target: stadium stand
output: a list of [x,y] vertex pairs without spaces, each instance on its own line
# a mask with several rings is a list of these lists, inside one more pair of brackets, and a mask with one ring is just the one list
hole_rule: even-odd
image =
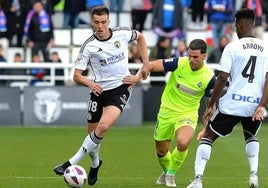
[[145,30],[141,32],[144,34],[144,35],[146,39],[148,48],[151,48],[156,45],[158,38],[158,36],[151,30]]
[[61,59],[63,64],[66,64],[72,62],[71,55],[71,48],[67,47],[54,47],[50,49],[50,53],[54,52],[54,51],[58,52],[60,59]]
[[[68,65],[74,61],[82,44],[91,34],[93,32],[90,26],[90,16],[89,12],[80,12],[80,17],[83,22],[78,28],[70,29],[62,29],[63,16],[63,12],[56,12],[52,15],[52,19],[54,26],[55,43],[54,47],[50,49],[50,52],[57,51],[59,55],[62,60],[63,64],[68,64]],[[117,13],[113,12],[110,13],[110,27],[119,26],[127,26],[132,27],[131,22],[130,3],[126,0],[124,4],[124,12],[122,12],[118,15]],[[145,30],[142,32],[147,40],[148,50],[156,45],[158,37],[151,29],[152,17],[152,13],[148,13],[145,23]],[[13,59],[14,53],[19,52],[23,55],[23,59],[27,62],[31,62],[31,53],[29,49],[10,47],[7,53],[7,61],[12,63]],[[207,34],[206,30],[187,30],[186,34],[186,38],[187,44],[195,38],[200,38],[206,40]],[[268,42],[268,32],[265,32],[264,36],[264,40]],[[172,40],[172,45],[175,47],[177,43],[176,39]],[[236,35],[234,32],[232,35],[232,40],[237,39]],[[109,0],[105,0],[107,4],[108,1]],[[67,73],[70,74],[70,72]]]
[[20,53],[22,57],[23,61],[25,57],[24,56],[24,49],[19,47],[11,47],[7,49],[7,62],[12,62],[14,58],[15,53]]
[[55,44],[54,44],[57,48],[58,46],[60,47],[64,46],[65,47],[69,47],[71,44],[71,30],[69,29],[55,29],[54,32],[54,36],[55,40],[54,38]]
[[71,53],[71,61],[74,62],[77,56],[80,49],[80,47],[73,47]]
[[119,20],[118,25],[121,26],[131,27],[132,25],[131,18],[131,14],[127,12],[122,12],[124,13],[120,13],[119,18]]
[[76,29],[72,29],[72,36],[71,34],[72,45],[77,46],[79,46],[80,47],[85,41],[87,39],[91,36],[93,31],[92,30],[91,28],[74,28]]

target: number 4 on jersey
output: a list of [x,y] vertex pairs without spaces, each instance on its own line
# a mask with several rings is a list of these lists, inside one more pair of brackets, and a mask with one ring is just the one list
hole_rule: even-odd
[[[246,78],[248,78],[248,82],[251,83],[253,83],[254,75],[255,68],[256,62],[257,57],[255,56],[250,56],[250,57],[245,67],[242,72],[242,76]],[[248,72],[249,70],[249,74]]]

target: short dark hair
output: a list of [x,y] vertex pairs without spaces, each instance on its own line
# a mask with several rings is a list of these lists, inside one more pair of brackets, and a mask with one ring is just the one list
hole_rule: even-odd
[[195,39],[191,41],[189,45],[189,49],[194,50],[200,50],[201,54],[203,54],[207,52],[207,45],[205,41],[201,39]]
[[50,54],[53,55],[59,55],[58,52],[54,51]]
[[157,46],[161,45],[159,44],[165,41],[167,39],[171,40],[169,38],[164,36],[160,36],[158,39],[157,44]]
[[254,10],[246,8],[243,8],[239,10],[235,13],[235,16],[236,20],[245,19],[249,19],[253,21],[255,21],[255,17],[256,17]]
[[21,57],[21,53],[20,52],[16,52],[14,55],[14,56],[19,57]]
[[109,9],[105,6],[98,6],[94,7],[91,11],[91,17],[96,14],[97,15],[102,15],[107,14],[109,17]]

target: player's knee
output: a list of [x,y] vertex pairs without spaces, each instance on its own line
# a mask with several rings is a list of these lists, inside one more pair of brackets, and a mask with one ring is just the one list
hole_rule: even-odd
[[182,152],[186,150],[187,150],[188,146],[189,146],[190,140],[186,140],[184,139],[182,140],[178,140],[177,143],[177,149]]
[[187,150],[188,146],[189,145],[177,145],[177,147],[178,151],[182,152]]
[[108,123],[104,122],[99,122],[99,124],[97,126],[98,131],[102,133],[103,134],[105,134],[108,130],[110,126]]
[[88,134],[89,134],[96,129],[96,128],[98,124],[99,123],[88,123]]
[[156,153],[157,157],[161,158],[162,157],[163,157],[167,154],[168,150],[167,148],[156,148]]

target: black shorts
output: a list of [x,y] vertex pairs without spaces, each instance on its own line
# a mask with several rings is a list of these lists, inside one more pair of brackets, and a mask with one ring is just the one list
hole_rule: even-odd
[[130,95],[130,93],[128,89],[129,85],[122,85],[118,87],[110,90],[105,91],[99,96],[93,95],[95,94],[91,92],[88,105],[88,112],[87,121],[90,123],[94,123],[99,122],[100,119],[102,115],[103,109],[104,107],[112,105],[118,107],[121,111],[122,112],[129,99]]
[[235,116],[224,114],[216,110],[211,119],[209,123],[209,125],[212,131],[215,133],[220,136],[226,136],[230,135],[234,127],[240,122],[241,122],[244,132],[246,131],[247,132],[252,135],[256,135],[261,126],[261,121],[252,121],[252,117],[247,117]]

